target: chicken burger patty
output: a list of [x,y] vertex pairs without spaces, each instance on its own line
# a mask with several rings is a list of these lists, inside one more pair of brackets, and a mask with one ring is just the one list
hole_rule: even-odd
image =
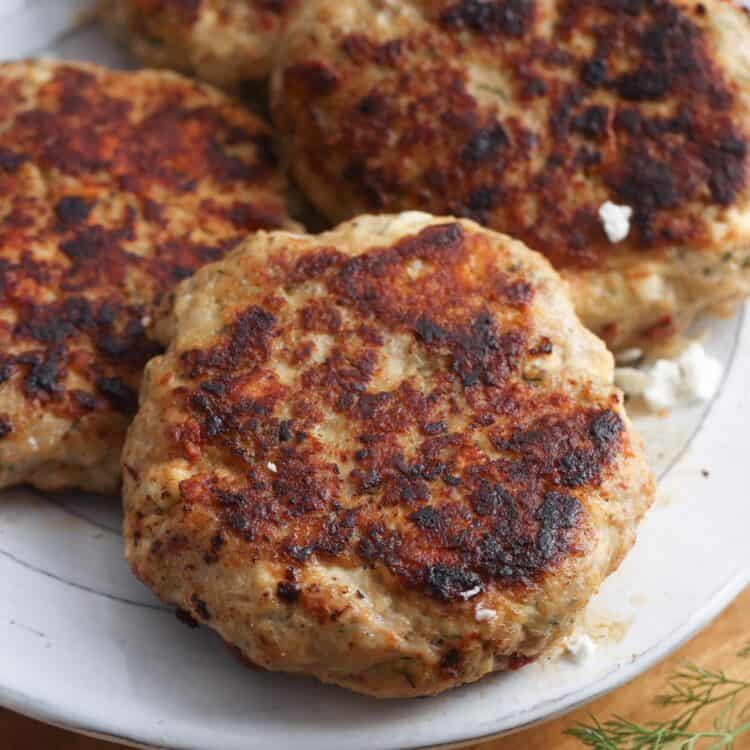
[[589,598],[632,546],[638,521],[653,499],[653,478],[612,381],[613,361],[603,344],[579,323],[562,282],[546,261],[517,242],[467,221],[407,212],[396,216],[365,216],[319,236],[260,232],[220,262],[207,267],[178,287],[171,317],[160,330],[171,333],[169,349],[147,365],[139,412],[130,430],[123,456],[126,555],[136,575],[183,615],[214,628],[251,663],[269,669],[301,673],[382,698],[432,694],[533,660],[567,633]]
[[729,309],[750,291],[750,195],[748,157],[750,130],[750,20],[736,2],[505,0],[366,0],[356,3],[310,0],[291,22],[282,45],[273,82],[275,120],[284,137],[290,163],[311,200],[334,222],[365,212],[416,209],[461,215],[516,237],[548,256],[570,283],[582,321],[614,348],[659,346],[685,330],[698,312]]
[[116,490],[120,478],[119,456],[126,428],[137,407],[137,393],[144,363],[160,349],[144,335],[154,308],[164,293],[202,264],[219,259],[252,230],[288,226],[280,175],[269,128],[219,92],[169,73],[108,71],[91,65],[32,61],[0,65],[0,442],[0,487],[26,482],[47,490],[73,486],[100,491]]
[[120,37],[125,39],[133,53],[145,64],[176,69],[222,87],[232,89],[245,82],[265,78],[270,71],[271,61],[283,23],[299,0],[101,0],[100,18]]

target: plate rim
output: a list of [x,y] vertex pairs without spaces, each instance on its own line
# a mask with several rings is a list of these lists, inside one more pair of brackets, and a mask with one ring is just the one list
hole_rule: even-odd
[[[704,606],[685,622],[660,641],[630,659],[627,663],[618,666],[583,690],[579,699],[571,703],[566,703],[567,694],[553,700],[554,704],[566,704],[548,711],[543,710],[547,703],[536,705],[529,719],[511,728],[469,737],[458,738],[431,745],[410,744],[400,750],[452,750],[516,734],[568,714],[621,687],[658,664],[717,619],[724,611],[745,589],[750,588],[750,571],[740,569],[713,594]],[[197,746],[185,743],[164,745],[141,741],[137,736],[113,734],[97,721],[74,721],[68,712],[63,712],[53,706],[46,706],[38,700],[0,684],[0,706],[30,719],[80,735],[104,740],[140,750],[203,750]]]

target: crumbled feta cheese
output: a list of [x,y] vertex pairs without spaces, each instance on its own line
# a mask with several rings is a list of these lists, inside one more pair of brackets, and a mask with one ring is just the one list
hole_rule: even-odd
[[497,613],[494,609],[484,608],[481,604],[476,606],[475,613],[475,618],[477,622],[484,622],[493,620],[497,617]]
[[460,592],[460,596],[465,600],[470,599],[477,595],[481,592],[481,586],[477,585],[477,586],[465,591]]
[[32,436],[27,437],[27,443],[29,446],[33,451],[37,451],[39,447],[37,440]]
[[672,360],[658,359],[649,369],[647,373],[648,381],[642,393],[643,397],[650,409],[657,411],[674,407],[680,402],[682,382],[682,374],[678,363]]
[[607,201],[599,208],[599,217],[601,221],[608,238],[611,243],[616,243],[620,242],[626,238],[630,231],[630,221],[634,212],[630,206],[623,206]]
[[643,350],[639,348],[630,348],[621,351],[616,354],[616,360],[618,364],[629,365],[639,361],[643,356]]
[[591,658],[596,650],[596,645],[588,634],[574,633],[564,643],[566,658],[576,664],[583,664]]
[[659,359],[649,366],[643,369],[628,367],[617,368],[615,374],[615,382],[624,392],[631,396],[641,396],[649,408],[656,411],[672,408],[681,404],[709,401],[718,389],[722,375],[722,364],[707,354],[700,343],[692,342],[675,360]]
[[141,320],[141,323],[142,327],[146,328],[151,324],[152,320],[153,319],[149,316],[143,316]]
[[272,462],[267,462],[267,467],[271,472],[276,473],[277,473],[278,469],[276,464]]
[[683,389],[687,397],[694,401],[709,401],[717,391],[721,382],[723,371],[721,363],[706,353],[702,345],[697,342],[692,342],[682,353],[678,360],[683,375]]

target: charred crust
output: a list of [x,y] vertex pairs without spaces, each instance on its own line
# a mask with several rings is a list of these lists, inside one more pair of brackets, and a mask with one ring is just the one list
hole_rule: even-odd
[[295,603],[300,598],[300,589],[295,583],[286,581],[280,581],[277,586],[276,594],[278,599],[283,602],[289,604]]
[[472,501],[473,507],[476,513],[481,516],[499,516],[504,517],[510,522],[514,521],[516,503],[512,495],[499,484],[493,484],[485,480],[481,480],[479,488],[473,496]]
[[279,440],[281,443],[286,442],[292,439],[293,435],[292,428],[292,420],[282,420],[279,425]]
[[[278,159],[268,130],[228,100],[185,81],[146,74],[128,74],[69,64],[49,65],[49,76],[24,101],[11,85],[23,63],[7,65],[3,73],[9,83],[0,144],[0,178],[7,201],[0,237],[0,308],[11,322],[0,334],[3,366],[19,374],[18,389],[28,400],[39,401],[57,416],[72,420],[98,410],[132,414],[136,406],[135,392],[145,363],[161,350],[146,335],[143,322],[170,287],[205,263],[220,258],[253,228],[276,228],[285,222],[280,202],[270,190],[263,196],[263,181],[274,182]],[[210,243],[194,241],[191,230],[173,228],[169,215],[175,205],[211,215]],[[20,168],[36,170],[50,185],[44,195],[38,195],[21,179]],[[228,206],[200,203],[198,185],[205,185]],[[146,236],[147,253],[139,254],[136,240]],[[86,385],[70,388],[71,374]]]
[[427,344],[437,343],[447,338],[448,334],[444,329],[423,315],[417,321],[415,325],[415,332],[418,338]]
[[[405,586],[438,601],[457,604],[493,586],[515,589],[535,585],[578,554],[590,519],[578,495],[606,481],[627,440],[625,425],[608,401],[585,408],[571,395],[541,392],[521,377],[526,359],[551,352],[552,341],[531,331],[534,287],[501,268],[484,235],[458,223],[438,224],[352,257],[317,247],[278,267],[286,276],[278,281],[291,297],[313,277],[319,290],[312,305],[307,298],[296,308],[280,299],[233,312],[229,323],[203,348],[177,354],[185,384],[171,395],[185,411],[184,421],[171,430],[175,454],[189,458],[207,451],[231,469],[231,478],[199,473],[179,485],[183,508],[205,507],[218,520],[222,539],[241,555],[267,556],[285,566],[301,566],[313,559],[381,569]],[[388,388],[373,386],[383,348],[392,334],[404,340],[431,373],[425,386],[409,378]],[[289,355],[289,342],[310,328],[327,331],[333,340],[325,358],[298,363],[298,385],[282,384],[274,362]],[[330,414],[340,416],[351,429],[351,443],[330,451],[319,427]],[[453,420],[463,413],[467,422],[456,430]],[[478,265],[481,271],[467,275],[464,269]]]
[[6,437],[12,433],[13,427],[11,422],[9,418],[5,415],[0,414],[0,440]]
[[574,527],[582,508],[578,500],[574,497],[554,492],[547,492],[542,503],[537,512],[536,517],[540,524],[537,540],[537,548],[546,561],[556,556],[565,543],[560,538],[566,531]]
[[95,410],[97,406],[97,399],[93,394],[79,390],[73,390],[69,391],[71,399],[78,407],[82,413],[90,412]]
[[460,650],[455,648],[447,650],[441,659],[440,664],[440,669],[454,676],[458,676],[463,656]]
[[621,417],[616,413],[612,411],[604,411],[594,416],[591,421],[589,430],[595,446],[600,450],[608,450],[613,443],[619,439],[624,429],[624,425]]
[[548,337],[542,337],[539,342],[533,347],[529,349],[529,353],[533,356],[546,355],[553,353],[553,345],[551,341]]
[[60,199],[55,207],[55,214],[63,229],[84,222],[89,216],[93,207],[92,203],[85,200],[78,196],[72,195]]
[[499,35],[513,37],[522,37],[529,27],[534,15],[535,3],[531,0],[461,0],[443,11],[439,18],[440,25],[448,29],[466,29],[481,35]]
[[27,155],[18,153],[4,146],[0,146],[0,170],[1,170],[7,173],[15,173],[28,159]]
[[453,567],[440,563],[428,567],[425,571],[425,585],[427,593],[434,598],[444,601],[454,601],[463,599],[478,589],[481,590],[482,584],[481,578],[475,573],[462,567]]
[[28,365],[28,370],[23,382],[24,393],[30,398],[48,397],[59,393],[61,389],[60,381],[64,375],[64,367],[60,350],[51,350],[42,355],[38,354],[22,355],[15,360],[21,364]]
[[232,371],[241,366],[251,368],[266,361],[268,354],[268,346],[274,330],[275,318],[271,313],[256,305],[239,314],[227,333],[222,343],[208,350],[192,350],[181,354],[181,362],[191,377],[211,375],[215,377]]
[[112,406],[114,410],[126,414],[134,414],[138,406],[138,394],[118,377],[103,377],[96,380],[95,385],[98,392],[107,399]]
[[443,517],[436,508],[429,506],[425,506],[410,515],[408,519],[422,529],[428,529],[434,531],[439,529],[443,521]]
[[210,542],[210,549],[204,556],[204,562],[209,565],[216,563],[219,558],[219,553],[224,544],[224,536],[220,533],[212,535]]
[[608,108],[603,106],[590,106],[574,119],[573,124],[573,129],[581,133],[588,138],[598,139],[604,136],[607,131],[609,112]]
[[581,79],[586,85],[595,88],[601,85],[607,80],[608,70],[607,62],[599,58],[594,58],[584,62],[581,68]]
[[463,161],[473,164],[479,164],[489,159],[497,157],[499,151],[504,147],[509,145],[508,135],[502,126],[498,123],[488,128],[475,131],[466,143],[462,151],[461,156]]

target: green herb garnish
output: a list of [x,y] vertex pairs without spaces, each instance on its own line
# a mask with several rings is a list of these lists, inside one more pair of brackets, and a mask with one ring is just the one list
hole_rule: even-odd
[[[693,664],[685,664],[668,680],[668,693],[657,697],[656,703],[663,707],[679,707],[680,711],[676,717],[664,721],[641,724],[616,716],[604,722],[592,717],[590,724],[580,723],[566,732],[586,746],[599,750],[728,750],[739,747],[738,738],[750,739],[750,682],[732,678],[721,671],[717,672],[701,668]],[[720,710],[709,729],[700,730],[695,727],[696,719],[712,706]],[[750,657],[750,643],[738,653],[742,657]]]

